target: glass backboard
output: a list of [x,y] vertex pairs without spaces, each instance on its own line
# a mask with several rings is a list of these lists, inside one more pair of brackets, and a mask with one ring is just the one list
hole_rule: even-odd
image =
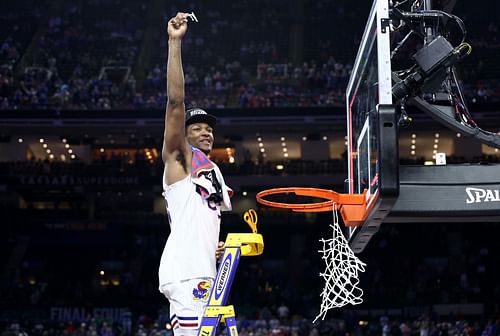
[[[388,141],[382,141],[383,137],[389,135],[391,140],[395,137],[389,133],[395,133],[397,128],[393,120],[383,115],[382,111],[392,107],[392,93],[389,20],[389,0],[374,0],[355,61],[346,92],[347,106],[348,175],[347,185],[349,193],[360,194],[366,191],[366,199],[369,212],[365,222],[362,226],[346,228],[346,235],[349,240],[354,251],[358,252],[362,250],[373,233],[369,237],[365,234],[359,235],[360,231],[367,231],[367,225],[373,222],[374,216],[380,205],[381,193],[381,173],[387,152],[380,153]],[[378,230],[379,223],[376,227],[372,226],[368,231]]]

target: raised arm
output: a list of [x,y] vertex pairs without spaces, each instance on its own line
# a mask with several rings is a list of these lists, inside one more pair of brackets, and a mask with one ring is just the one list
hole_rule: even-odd
[[191,152],[185,138],[185,132],[184,77],[182,65],[181,49],[182,39],[187,30],[187,13],[178,13],[175,17],[169,20],[168,25],[168,34],[169,38],[168,43],[167,78],[167,102],[165,120],[164,139],[162,152],[162,156],[166,169],[165,177],[167,184],[171,184],[182,179],[188,174],[191,164]]

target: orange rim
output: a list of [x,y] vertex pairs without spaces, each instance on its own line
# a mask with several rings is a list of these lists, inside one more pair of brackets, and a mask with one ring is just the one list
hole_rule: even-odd
[[[326,208],[322,211],[332,210],[333,203],[340,205],[364,205],[365,201],[364,194],[342,194],[331,190],[315,188],[297,187],[289,187],[287,188],[273,188],[259,192],[256,196],[257,201],[262,204],[273,207],[293,209],[296,210],[316,210],[320,208]],[[299,196],[307,196],[327,199],[327,201],[316,203],[285,203],[270,201],[263,198],[267,196],[279,194],[284,194],[287,193],[293,193]]]
[[[290,209],[296,212],[317,212],[332,211],[334,203],[338,205],[339,209],[344,221],[345,225],[350,226],[356,226],[361,225],[366,217],[368,210],[366,204],[366,191],[362,194],[343,194],[330,190],[317,188],[297,187],[289,187],[285,188],[273,188],[259,192],[256,196],[256,200],[261,204],[272,207]],[[263,198],[270,195],[285,194],[292,193],[299,196],[305,196],[321,198],[327,200],[322,202],[312,203],[285,203],[266,200]]]

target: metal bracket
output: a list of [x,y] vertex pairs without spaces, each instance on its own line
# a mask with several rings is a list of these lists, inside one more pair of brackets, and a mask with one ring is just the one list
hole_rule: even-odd
[[390,27],[391,19],[387,18],[382,18],[381,21],[381,31],[384,35],[387,31],[387,27],[388,28]]

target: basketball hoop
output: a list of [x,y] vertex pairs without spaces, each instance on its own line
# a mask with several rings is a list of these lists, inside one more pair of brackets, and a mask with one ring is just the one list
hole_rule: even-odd
[[[336,204],[346,226],[353,227],[362,225],[368,214],[371,207],[367,205],[366,191],[362,194],[342,194],[331,190],[315,188],[297,187],[289,187],[287,188],[273,188],[259,192],[256,196],[256,200],[260,203],[271,207],[286,208],[296,212],[319,212],[332,211],[335,203]],[[326,199],[328,200],[316,203],[283,203],[271,201],[263,198],[267,196],[292,193],[298,196],[306,196]]]
[[[327,311],[332,308],[338,308],[349,304],[354,305],[362,303],[363,290],[359,286],[359,272],[364,272],[366,264],[357,257],[351,249],[347,240],[342,233],[339,222],[337,212],[341,213],[345,225],[352,226],[362,225],[372,207],[367,202],[366,190],[363,194],[343,194],[330,190],[314,188],[291,187],[289,188],[275,188],[259,192],[256,196],[257,201],[262,204],[273,207],[290,209],[297,212],[314,212],[333,211],[332,235],[330,239],[319,239],[324,247],[318,252],[322,253],[322,258],[325,263],[325,271],[319,274],[326,281],[320,295],[322,299],[320,311],[314,321],[325,318]],[[263,198],[267,196],[292,193],[298,196],[305,196],[325,199],[327,200],[315,203],[285,203],[272,201]]]

